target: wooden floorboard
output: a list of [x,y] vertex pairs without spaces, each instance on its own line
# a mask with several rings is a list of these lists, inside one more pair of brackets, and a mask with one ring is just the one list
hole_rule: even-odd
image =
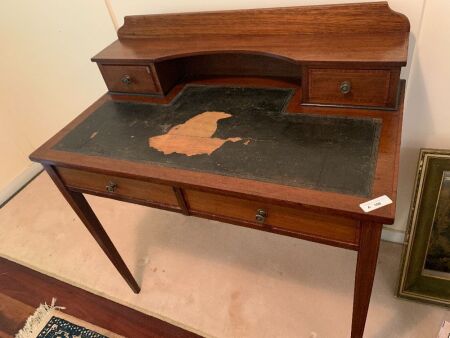
[[147,315],[63,282],[0,257],[0,337],[11,337],[22,327],[28,316],[32,314],[39,305],[45,302],[50,303],[53,297],[57,297],[58,303],[66,307],[64,312],[103,328],[128,337],[200,337],[190,332],[156,318]]
[[0,293],[0,337],[9,337],[20,330],[23,326],[26,320],[30,315],[34,313],[35,308],[21,302],[2,293]]

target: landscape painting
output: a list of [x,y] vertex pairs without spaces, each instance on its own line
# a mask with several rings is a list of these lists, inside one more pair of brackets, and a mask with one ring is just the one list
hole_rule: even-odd
[[414,193],[411,206],[403,253],[402,264],[398,288],[398,296],[404,298],[437,304],[450,307],[450,149],[421,149],[417,169]]
[[424,269],[426,274],[443,275],[450,278],[450,171],[445,171],[443,174],[432,226],[427,252],[425,260]]

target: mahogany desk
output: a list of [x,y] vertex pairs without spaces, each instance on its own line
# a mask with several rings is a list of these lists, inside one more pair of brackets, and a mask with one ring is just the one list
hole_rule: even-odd
[[[356,273],[351,337],[362,337],[366,319],[375,272],[382,225],[394,222],[397,179],[404,93],[404,84],[400,79],[400,68],[406,64],[409,28],[408,18],[390,10],[386,3],[359,4],[126,17],[124,26],[118,30],[119,39],[95,57],[109,91],[67,126],[30,156],[32,160],[41,162],[61,192],[134,292],[139,293],[139,287],[83,195],[87,193],[225,222],[354,250],[358,253]],[[367,214],[362,211],[358,204],[385,194],[395,202]]]

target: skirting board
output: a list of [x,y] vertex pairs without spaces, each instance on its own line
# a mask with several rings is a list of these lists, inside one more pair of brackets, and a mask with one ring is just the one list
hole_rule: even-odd
[[42,164],[32,162],[17,176],[8,184],[0,190],[0,207],[18,192],[29,182],[43,170]]
[[381,239],[386,241],[398,243],[404,243],[405,233],[404,231],[397,230],[391,229],[384,227],[382,231],[382,234]]

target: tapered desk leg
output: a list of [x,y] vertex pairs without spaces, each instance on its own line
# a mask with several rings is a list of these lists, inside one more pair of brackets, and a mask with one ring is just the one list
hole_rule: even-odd
[[91,234],[125,280],[135,293],[140,293],[140,288],[112,242],[100,222],[84,197],[82,193],[72,191],[68,190],[57,173],[52,166],[44,165],[45,169],[56,185],[67,201],[71,206]]
[[375,273],[382,228],[382,224],[370,222],[361,222],[360,244],[358,253],[356,270],[353,309],[352,325],[351,338],[362,338],[366,321]]

